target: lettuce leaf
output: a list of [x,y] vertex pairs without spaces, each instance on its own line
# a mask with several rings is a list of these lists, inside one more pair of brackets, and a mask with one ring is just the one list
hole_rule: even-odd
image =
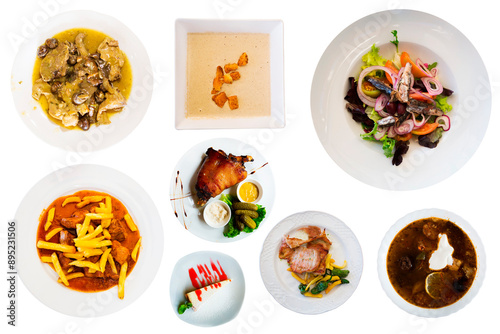
[[368,107],[370,106],[366,107],[365,112],[370,119],[376,123],[381,119],[383,118],[377,113],[373,107]]
[[447,96],[438,95],[435,99],[436,103],[436,106],[440,108],[444,113],[447,113],[452,110],[452,106],[451,105],[447,103]]
[[370,51],[364,55],[362,56],[362,60],[366,65],[361,67],[364,69],[371,66],[384,66],[387,61],[387,60],[380,56],[379,53],[379,48],[378,48],[373,44]]
[[363,134],[360,135],[362,139],[370,141],[375,141],[381,143],[382,143],[382,148],[386,157],[388,158],[393,157],[393,150],[395,146],[396,142],[396,140],[388,137],[387,134],[383,136],[380,140],[375,139],[373,136],[377,131],[378,127],[378,123],[375,122],[375,124],[373,128],[369,133]]

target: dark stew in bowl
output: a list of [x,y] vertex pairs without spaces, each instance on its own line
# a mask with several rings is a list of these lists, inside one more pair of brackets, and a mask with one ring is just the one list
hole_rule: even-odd
[[[414,305],[425,308],[438,308],[450,305],[457,301],[465,295],[473,283],[477,269],[477,260],[475,248],[468,236],[462,229],[451,221],[439,218],[431,217],[418,220],[409,224],[398,233],[390,244],[387,256],[387,270],[390,282],[398,294],[405,300]],[[438,249],[439,240],[443,235],[447,236],[449,244],[453,249],[452,257],[454,262],[438,270],[429,268],[429,260],[434,251]]]

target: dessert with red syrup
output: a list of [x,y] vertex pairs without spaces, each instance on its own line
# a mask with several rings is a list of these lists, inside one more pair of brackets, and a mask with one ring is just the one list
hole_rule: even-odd
[[193,267],[188,270],[191,282],[195,290],[186,293],[186,301],[179,306],[178,311],[179,314],[183,314],[187,309],[191,308],[196,312],[209,299],[224,287],[232,281],[227,276],[218,260],[216,265],[213,260],[210,260],[210,266],[206,264],[199,264]]

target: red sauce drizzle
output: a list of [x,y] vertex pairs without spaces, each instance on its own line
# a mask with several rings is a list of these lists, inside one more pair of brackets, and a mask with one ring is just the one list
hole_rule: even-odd
[[[189,269],[188,271],[191,282],[194,288],[199,289],[203,287],[207,290],[207,286],[216,283],[212,288],[218,288],[221,286],[220,281],[227,280],[228,278],[218,260],[217,261],[218,267],[211,258],[210,262],[212,270],[211,271],[207,264],[197,264],[195,269],[194,267]],[[197,291],[196,294],[201,302],[201,291]]]

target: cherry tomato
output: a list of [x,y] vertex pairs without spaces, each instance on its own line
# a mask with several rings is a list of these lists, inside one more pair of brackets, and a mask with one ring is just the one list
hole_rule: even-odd
[[363,93],[370,97],[375,98],[377,98],[381,93],[381,91],[374,87],[371,83],[367,81],[363,81],[361,85],[361,89]]

